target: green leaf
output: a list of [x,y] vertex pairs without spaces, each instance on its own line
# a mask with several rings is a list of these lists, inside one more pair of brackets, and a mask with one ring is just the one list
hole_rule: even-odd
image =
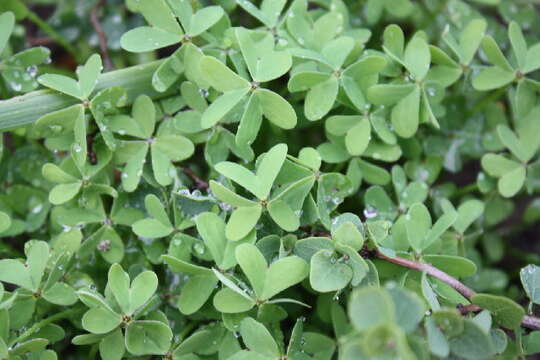
[[347,265],[339,262],[333,251],[329,250],[320,250],[311,257],[310,270],[310,283],[314,290],[321,292],[331,292],[343,289],[351,280],[353,275],[352,269]]
[[399,26],[393,24],[386,27],[383,34],[383,49],[388,53],[395,59],[400,59],[403,57],[404,47],[404,36],[403,32]]
[[256,294],[260,297],[263,293],[267,271],[267,263],[264,257],[258,248],[251,244],[242,244],[236,248],[235,252],[237,261],[250,283]]
[[532,156],[534,156],[534,153],[529,153],[522,143],[517,137],[513,131],[507,126],[502,124],[497,126],[497,132],[502,143],[505,146],[509,149],[514,156],[518,158],[521,162],[525,163],[529,161]]
[[382,324],[393,323],[395,319],[395,308],[391,297],[386,291],[380,288],[370,287],[365,287],[354,290],[348,304],[348,311],[349,317],[354,327],[360,331],[366,330]]
[[172,256],[168,255],[162,255],[163,260],[167,263],[173,272],[189,274],[190,275],[211,275],[214,273],[210,269],[200,266],[189,263]]
[[125,342],[127,350],[134,355],[163,355],[167,353],[170,347],[173,335],[171,329],[165,324],[159,321],[149,320],[138,320],[130,323],[127,327],[125,337]]
[[240,207],[233,211],[231,215],[225,228],[225,234],[227,238],[232,241],[237,241],[247,236],[252,230],[256,225],[261,215],[262,208],[258,203],[254,206],[246,207]]
[[345,143],[348,151],[351,155],[356,156],[361,155],[366,149],[370,141],[371,137],[371,124],[368,118],[364,117],[354,126],[348,131],[345,137]]
[[421,92],[420,88],[417,87],[404,98],[398,102],[396,106],[392,110],[392,123],[397,134],[402,137],[409,138],[415,134],[419,125],[420,98]]
[[475,89],[479,91],[486,91],[504,87],[513,81],[515,77],[514,73],[497,67],[488,67],[480,71],[480,72],[477,76],[472,79],[472,84]]
[[44,86],[63,93],[68,95],[79,99],[84,100],[83,92],[78,82],[71,78],[63,75],[53,74],[46,74],[38,77],[38,82]]
[[295,127],[297,123],[297,116],[293,107],[285,99],[275,92],[266,89],[258,88],[255,92],[260,104],[263,115],[273,124],[283,129],[291,129]]
[[93,54],[87,61],[84,66],[80,67],[78,70],[79,84],[83,98],[86,99],[90,96],[98,82],[98,78],[103,68],[101,58],[98,54]]
[[4,259],[0,261],[0,281],[2,281],[18,285],[24,288],[29,289],[34,289],[33,281],[31,277],[29,272],[22,262],[12,259]]
[[118,303],[123,310],[124,314],[131,315],[139,308],[146,303],[155,292],[156,291],[158,282],[157,277],[152,271],[146,271],[141,273],[130,283],[129,275],[125,272],[119,264],[113,264],[109,271],[109,282],[108,284]]
[[527,295],[533,303],[540,304],[540,267],[535,265],[529,265],[520,270],[520,277],[522,285]]
[[152,151],[158,151],[164,154],[170,161],[174,162],[178,162],[186,159],[190,157],[194,152],[194,146],[192,142],[187,138],[183,136],[177,135],[161,135],[154,139],[152,146]]
[[135,150],[133,154],[128,161],[121,175],[122,185],[125,191],[132,192],[136,190],[139,184],[142,174],[145,161],[148,153],[149,145],[143,142],[136,144]]
[[121,324],[122,320],[121,316],[104,307],[95,307],[87,311],[83,316],[82,321],[82,325],[84,329],[92,333],[97,334],[105,334],[115,329]]
[[197,36],[201,34],[207,30],[219,21],[224,15],[223,7],[217,6],[209,6],[201,9],[195,13],[191,19],[191,22],[189,28],[185,30],[187,34],[193,37]]
[[188,281],[183,287],[177,303],[179,309],[183,314],[188,315],[196,313],[205,303],[211,295],[215,288],[219,280],[212,274],[210,275],[199,275],[191,276]]
[[105,360],[121,360],[124,355],[125,351],[125,346],[124,337],[121,330],[119,328],[113,332],[102,339],[99,344],[99,350],[101,357]]
[[491,339],[485,331],[478,325],[472,321],[466,320],[464,323],[464,331],[460,334],[450,339],[450,349],[453,354],[464,359],[471,360],[489,358],[492,351],[493,345]]
[[487,24],[485,20],[481,18],[471,20],[463,30],[460,36],[459,51],[460,49],[460,59],[463,64],[470,64],[484,37]]
[[288,288],[300,282],[309,275],[309,265],[302,259],[296,256],[287,256],[289,257],[282,258],[272,263],[268,269],[265,280],[265,283],[262,295],[259,300],[267,300]]
[[6,12],[0,15],[0,53],[2,53],[8,42],[14,27],[15,23],[15,15],[11,12]]
[[183,33],[166,0],[148,0],[143,2],[139,2],[136,9],[142,14],[147,22],[152,26],[160,28],[171,33],[176,34],[179,38]]
[[424,248],[428,247],[441,237],[446,230],[450,228],[455,221],[457,217],[457,212],[453,211],[448,211],[443,214],[433,225],[432,229],[428,233],[425,241]]
[[536,44],[531,47],[528,50],[525,63],[523,70],[524,73],[529,73],[535,71],[540,68],[540,63],[539,59],[540,53],[540,44]]
[[247,316],[240,324],[240,331],[243,340],[248,349],[257,353],[275,358],[280,356],[280,352],[278,346],[267,328],[262,324]]
[[32,131],[36,136],[43,137],[55,137],[71,133],[74,127],[75,121],[80,115],[81,112],[85,112],[82,105],[74,105],[58,111],[52,112],[39,118],[35,123]]
[[267,199],[270,193],[272,186],[282,167],[287,155],[288,148],[286,144],[277,144],[268,151],[263,157],[259,164],[256,175],[259,181],[259,199]]
[[305,101],[305,114],[308,119],[312,121],[318,120],[325,116],[332,108],[336,99],[339,88],[339,80],[335,77],[330,77],[329,79],[314,86],[307,94]]
[[202,75],[209,84],[217,90],[221,92],[227,92],[239,89],[250,89],[250,83],[246,80],[235,73],[219,60],[213,57],[205,56],[200,61],[200,67]]
[[234,107],[240,103],[249,92],[249,88],[237,88],[239,89],[232,90],[225,93],[216,99],[206,110],[203,114],[201,121],[201,126],[205,129],[209,128],[213,126],[223,119]]
[[78,298],[73,288],[65,283],[57,282],[49,288],[43,291],[42,295],[44,299],[51,303],[58,305],[67,306],[72,305],[77,302]]
[[[3,212],[0,212],[0,233],[5,231],[9,229],[12,223],[12,221],[9,215]],[[0,298],[1,300],[1,296]]]
[[271,217],[283,230],[291,232],[296,231],[300,225],[298,217],[290,206],[284,201],[277,199],[278,200],[273,200],[268,203],[267,209]]
[[332,236],[335,241],[343,245],[347,245],[357,251],[361,249],[364,243],[364,239],[362,234],[356,225],[349,221],[340,224],[335,230],[332,230]]
[[47,339],[39,338],[28,340],[16,345],[13,349],[11,349],[9,353],[10,357],[14,357],[25,354],[39,351],[44,349],[47,345],[49,341]]
[[485,208],[484,203],[478,200],[472,199],[466,201],[459,206],[457,210],[458,216],[456,220],[453,225],[454,229],[460,233],[464,234],[467,228],[477,219],[483,214]]
[[429,70],[429,66],[431,61],[431,57],[429,47],[425,39],[419,36],[414,36],[412,40],[408,44],[405,50],[404,57],[404,62],[409,72],[413,75],[416,81],[420,81],[424,79],[427,74]]
[[496,177],[500,177],[520,167],[520,165],[517,161],[510,160],[505,157],[501,155],[495,154],[486,154],[481,158],[481,163],[484,170],[490,175]]
[[424,261],[447,273],[452,276],[457,277],[468,277],[474,275],[476,272],[477,268],[474,262],[466,258],[457,256],[449,255],[424,255],[423,257]]
[[502,326],[509,329],[515,329],[520,327],[523,318],[525,314],[525,312],[522,307],[510,299],[505,297],[487,294],[476,294],[471,299],[472,303],[477,305],[484,309],[490,311],[496,321]]
[[288,91],[293,92],[306,91],[315,86],[329,79],[331,74],[326,73],[322,72],[310,71],[296,72],[292,74],[288,82]]
[[427,244],[426,239],[430,231],[432,224],[431,217],[427,208],[423,204],[419,204],[412,205],[406,217],[406,223],[407,235],[410,245],[417,253],[421,253],[425,248]]
[[211,180],[209,184],[213,194],[220,200],[237,207],[248,207],[256,205],[256,203],[241,196],[235,193],[219,183],[213,180]]
[[413,84],[393,85],[395,84],[380,84],[369,87],[367,94],[369,101],[376,105],[391,105],[395,104],[399,102],[417,89],[417,86]]
[[405,332],[409,333],[415,330],[425,315],[426,309],[425,304],[419,296],[412,292],[397,287],[389,289],[389,293],[393,300],[395,307],[396,322]]
[[262,121],[262,111],[259,100],[255,93],[251,93],[247,102],[235,137],[236,145],[249,147],[256,138],[260,129]]
[[521,166],[512,170],[501,177],[498,182],[498,189],[500,194],[505,197],[511,197],[517,194],[522,187],[525,181],[526,173],[526,168]]
[[259,83],[265,82],[276,79],[282,76],[291,68],[292,62],[291,54],[285,51],[274,51],[271,47],[256,45],[253,41],[251,31],[244,28],[236,28],[236,35],[243,55],[251,75],[254,80]]
[[82,186],[82,182],[78,181],[77,182],[57,185],[50,191],[49,196],[49,201],[54,205],[59,205],[64,203],[74,198],[79,192]]
[[524,37],[522,32],[519,26],[516,22],[512,21],[509,25],[508,30],[508,34],[513,51],[519,68],[523,69],[526,63],[527,50],[527,44]]
[[450,350],[448,341],[440,329],[439,329],[432,318],[426,317],[425,322],[425,326],[427,334],[427,338],[430,350],[433,354],[442,358],[447,357],[449,354]]
[[240,313],[245,312],[249,310],[255,306],[255,301],[247,298],[228,288],[224,288],[217,292],[213,299],[213,304],[215,308],[219,311],[223,313]]
[[167,236],[174,230],[172,226],[164,224],[154,219],[142,219],[133,224],[132,228],[134,233],[140,236],[148,238],[159,238]]
[[488,35],[482,39],[482,48],[491,63],[502,70],[508,72],[512,72],[513,68],[503,54],[494,38]]

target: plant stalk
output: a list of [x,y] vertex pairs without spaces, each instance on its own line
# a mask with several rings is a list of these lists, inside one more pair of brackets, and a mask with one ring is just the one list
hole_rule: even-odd
[[[50,90],[38,90],[27,94],[2,101],[0,101],[0,132],[31,124],[41,117],[52,112],[60,110],[75,104],[79,102],[79,100],[64,94]],[[108,88],[118,86],[125,89],[128,97],[127,105],[132,104],[135,98],[140,95],[144,94],[155,100],[168,96],[174,93],[174,89],[161,93],[156,91],[152,86],[152,77],[155,71],[163,60],[159,60],[149,63],[135,66],[102,74],[99,78],[96,87],[95,92]]]
[[23,341],[37,331],[43,327],[49,324],[59,320],[67,318],[81,312],[85,309],[79,308],[75,308],[77,309],[72,309],[66,310],[44,319],[36,323],[16,338],[10,342],[9,347],[13,347],[14,345]]
[[[455,278],[435,267],[429,264],[406,259],[399,257],[389,257],[377,251],[375,256],[381,259],[400,266],[419,271],[425,272],[429,275],[434,277],[444,282],[452,287],[467,299],[471,298],[477,293],[465,285]],[[521,326],[525,328],[536,330],[540,330],[540,318],[527,315],[522,319]],[[481,310],[481,307],[474,307],[473,311]]]

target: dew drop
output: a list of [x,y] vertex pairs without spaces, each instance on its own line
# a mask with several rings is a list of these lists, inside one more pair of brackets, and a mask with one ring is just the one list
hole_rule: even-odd
[[38,69],[36,65],[32,65],[26,68],[27,73],[32,77],[32,78],[36,76],[38,71]]
[[377,209],[370,205],[369,205],[364,209],[363,213],[366,219],[371,219],[376,217],[377,215],[378,217],[378,213]]

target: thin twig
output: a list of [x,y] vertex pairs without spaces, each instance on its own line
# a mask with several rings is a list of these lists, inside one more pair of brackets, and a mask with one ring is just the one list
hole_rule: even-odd
[[385,255],[378,251],[375,255],[379,258],[398,265],[412,269],[420,271],[425,272],[429,275],[434,277],[446,283],[451,286],[456,290],[462,295],[468,299],[475,295],[477,293],[475,291],[469,288],[458,280],[435,267],[429,264],[406,259],[399,257],[389,257]]
[[96,3],[91,12],[90,16],[90,20],[95,31],[99,39],[101,54],[103,58],[106,70],[111,71],[115,69],[110,58],[108,50],[107,39],[106,35],[100,23],[98,14],[100,9],[104,6],[106,0],[100,0],[96,2]]
[[478,312],[482,310],[480,307],[474,304],[470,304],[466,305],[458,305],[458,310],[462,315],[466,315],[472,312]]
[[63,311],[42,320],[36,323],[17,337],[10,342],[8,346],[12,346],[25,340],[35,332],[47,325],[56,321],[64,319],[72,316],[82,312],[85,309],[79,308],[73,308],[75,309],[70,309]]
[[[429,264],[406,259],[399,257],[389,257],[383,254],[379,250],[374,253],[378,258],[392,263],[401,266],[411,269],[421,271],[444,282],[452,287],[467,299],[471,298],[477,293],[465,285],[455,278]],[[532,316],[526,316],[522,319],[521,326],[523,327],[536,330],[540,330],[540,318]],[[481,308],[474,304],[472,305],[463,306],[459,309],[463,314],[463,308],[466,313],[473,311],[474,312],[481,310]]]
[[66,40],[64,39],[62,35],[58,33],[55,29],[37,15],[37,14],[30,10],[28,10],[27,14],[27,18],[41,29],[41,30],[52,38],[78,61],[82,60],[81,57],[80,52],[76,51],[78,50]]
[[195,184],[198,190],[205,190],[209,188],[209,184],[205,181],[203,180],[189,168],[183,168],[183,170],[184,174],[188,176]]

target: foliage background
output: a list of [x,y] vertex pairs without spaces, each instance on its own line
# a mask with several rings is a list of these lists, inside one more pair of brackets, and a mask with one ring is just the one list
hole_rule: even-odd
[[[172,1],[181,25],[171,16],[175,10],[164,1],[94,1],[2,0],[0,39],[11,32],[9,10],[17,21],[0,57],[0,126],[3,131],[0,170],[0,358],[63,359],[142,357],[172,357],[176,359],[307,359],[522,358],[540,352],[540,323],[534,315],[540,299],[539,184],[540,109],[537,101],[540,46],[537,0],[450,0],[286,1],[265,1],[261,11],[241,1]],[[196,18],[187,7],[207,12]],[[245,172],[238,165],[257,170],[257,176]],[[227,62],[227,69],[205,54]],[[166,33],[143,28],[148,23]],[[448,273],[437,277],[434,267]],[[467,288],[451,283],[459,278]]]

